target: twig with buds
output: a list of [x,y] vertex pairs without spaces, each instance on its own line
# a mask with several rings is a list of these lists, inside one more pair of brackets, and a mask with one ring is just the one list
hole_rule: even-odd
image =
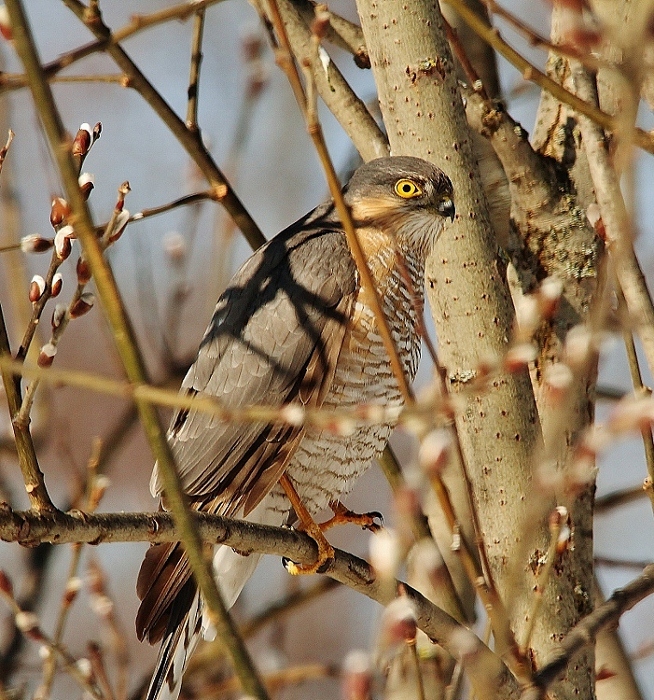
[[[106,700],[97,685],[93,676],[87,659],[75,659],[66,648],[50,639],[41,629],[38,618],[35,614],[22,611],[18,605],[14,596],[12,584],[4,572],[0,571],[0,595],[7,603],[14,613],[16,625],[27,638],[41,645],[45,656],[56,655],[62,662],[63,667],[78,683],[82,688],[97,700]],[[45,698],[38,688],[34,698]]]
[[522,692],[521,700],[541,700],[546,697],[548,688],[561,675],[577,653],[594,640],[598,632],[617,622],[623,614],[647,596],[654,592],[654,563],[644,569],[641,575],[622,588],[616,589],[609,599],[580,621],[565,637],[549,661],[542,666],[534,676],[533,683]]
[[[72,543],[72,555],[69,567],[67,579],[53,635],[53,641],[56,645],[61,643],[66,623],[73,605],[81,588],[81,580],[78,574],[83,545],[82,543]],[[94,513],[104,494],[108,484],[106,477],[97,474],[98,458],[101,446],[99,441],[95,441],[87,467],[88,473],[85,502],[82,506],[86,512]],[[49,698],[57,667],[57,658],[51,654],[44,662],[43,678],[40,687],[40,692],[43,698]]]
[[[51,203],[50,222],[55,234],[52,240],[36,236],[30,236],[23,239],[20,246],[27,252],[40,252],[54,246],[49,267],[45,278],[33,279],[29,292],[30,300],[33,304],[32,315],[17,354],[18,360],[25,360],[46,303],[61,290],[61,276],[57,277],[59,267],[72,251],[71,239],[75,237],[75,232],[69,221],[70,207],[65,198],[54,196]],[[87,200],[93,188],[92,178],[87,175],[79,175],[83,164],[89,152],[101,135],[102,125],[98,122],[92,129],[88,123],[83,123],[78,130],[72,143],[71,150],[78,174],[78,186]],[[46,348],[42,361],[47,364],[54,356],[53,348]]]
[[[43,368],[49,368],[54,360],[60,340],[70,321],[86,314],[94,306],[95,296],[84,290],[91,277],[91,271],[83,255],[77,261],[77,286],[68,306],[58,304],[54,310],[51,321],[52,331],[50,339],[41,349],[37,362]],[[116,206],[102,236],[101,245],[104,250],[120,238],[129,219],[129,213],[124,207],[125,196],[130,190],[129,183],[125,181],[119,188]],[[99,123],[92,135],[89,128],[87,138],[82,140],[79,134],[86,134],[84,127],[89,125],[82,125],[73,146],[73,155],[81,164],[91,146],[100,135]],[[36,379],[27,386],[20,410],[14,420],[20,425],[28,425],[30,413],[40,380]],[[63,259],[64,251],[68,255],[70,251],[70,239],[75,235],[72,226],[66,225],[58,229],[55,239],[55,254],[53,258]],[[47,283],[40,278],[35,278],[30,289],[31,297],[33,288],[38,301],[48,287]],[[56,297],[61,290],[62,280],[60,273],[55,273],[50,284],[50,298]],[[91,193],[92,183],[87,177],[85,183],[86,187],[80,182],[82,191],[86,196]],[[75,148],[81,140],[83,146]]]

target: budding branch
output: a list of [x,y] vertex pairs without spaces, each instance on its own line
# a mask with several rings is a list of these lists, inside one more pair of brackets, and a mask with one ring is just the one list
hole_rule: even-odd
[[[91,514],[79,511],[37,513],[33,511],[14,511],[6,504],[0,504],[0,540],[32,546],[45,542],[56,544],[75,543],[141,542],[146,541],[153,543],[178,541],[180,537],[172,515],[166,512],[146,513],[117,513]],[[406,584],[398,582],[392,585],[381,579],[367,562],[351,554],[336,549],[334,561],[325,573],[332,578],[384,605],[390,603],[399,590],[410,598],[415,608],[417,624],[433,641],[439,643],[455,657],[460,656],[460,651],[454,642],[462,626],[457,621]],[[287,557],[299,563],[312,563],[317,558],[317,548],[313,540],[304,533],[289,529],[255,524],[202,513],[192,513],[201,540],[206,542],[231,546],[243,553],[262,553]],[[488,662],[497,670],[497,685],[506,689],[505,698],[517,698],[520,692],[517,682],[495,654],[479,640],[475,651],[480,664],[474,663],[468,670],[474,683],[475,669],[479,671],[477,682],[487,681]]]

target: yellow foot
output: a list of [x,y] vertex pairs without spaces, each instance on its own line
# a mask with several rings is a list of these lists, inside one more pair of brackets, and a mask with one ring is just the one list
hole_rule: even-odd
[[335,554],[334,549],[325,537],[320,526],[314,522],[313,526],[309,525],[303,525],[301,529],[305,531],[316,543],[318,550],[318,556],[316,561],[312,564],[298,564],[286,558],[282,559],[283,564],[288,572],[293,575],[303,575],[319,573],[324,573],[329,567],[333,563]]
[[288,476],[284,474],[280,479],[280,484],[283,488],[293,507],[300,523],[299,528],[308,534],[316,543],[318,550],[317,561],[310,565],[297,564],[286,558],[282,559],[283,564],[289,573],[293,575],[302,575],[325,572],[334,560],[334,549],[327,540],[321,528],[313,519],[302,502],[296,490]]
[[330,502],[330,507],[334,514],[334,516],[325,522],[320,524],[320,529],[324,531],[337,525],[350,523],[358,525],[365,529],[375,532],[380,531],[383,521],[383,517],[381,513],[375,511],[361,514],[356,513],[346,508],[343,504],[338,501]]

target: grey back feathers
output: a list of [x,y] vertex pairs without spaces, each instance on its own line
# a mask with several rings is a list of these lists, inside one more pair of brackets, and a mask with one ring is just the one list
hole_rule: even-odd
[[[331,202],[322,204],[262,247],[240,268],[219,300],[195,361],[180,389],[189,396],[212,396],[227,408],[294,403],[312,407],[350,405],[368,401],[401,406],[402,398],[339,219]],[[241,423],[223,421],[206,413],[184,409],[174,414],[168,436],[183,484],[193,509],[230,516],[248,517],[279,525],[288,520],[290,505],[276,483],[286,470],[313,513],[348,491],[355,479],[382,450],[394,425],[359,426],[347,437],[277,421]],[[419,158],[397,157],[374,160],[357,170],[343,192],[366,252],[405,367],[412,380],[417,365],[420,343],[415,303],[422,304],[424,259],[442,229],[444,219],[454,217],[451,182],[441,170]],[[187,559],[179,543],[153,545],[146,554],[136,587],[141,602],[136,622],[138,637],[155,643],[163,639],[158,665],[148,693],[148,700],[177,697],[183,669],[202,628],[202,601],[196,591]],[[257,562],[236,556],[215,558],[216,575],[230,580],[227,598],[235,599]],[[155,466],[150,488],[165,504],[165,495]],[[397,270],[397,251],[404,257],[410,281]]]

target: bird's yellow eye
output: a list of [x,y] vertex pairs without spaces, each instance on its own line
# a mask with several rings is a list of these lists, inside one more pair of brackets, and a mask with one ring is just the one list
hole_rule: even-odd
[[413,180],[407,179],[401,179],[396,182],[394,189],[396,194],[401,197],[407,199],[419,196],[423,194],[422,190]]

